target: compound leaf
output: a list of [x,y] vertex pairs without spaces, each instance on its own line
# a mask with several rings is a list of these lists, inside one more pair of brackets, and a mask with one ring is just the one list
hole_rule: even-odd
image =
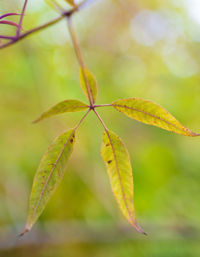
[[[95,78],[91,72],[86,68],[82,69],[81,67],[80,72],[80,84],[83,91],[87,98],[90,99],[89,94],[91,94],[93,102],[94,104],[96,101],[98,89],[97,86],[97,82]],[[87,81],[87,84],[84,82]],[[88,88],[87,86],[88,83]],[[89,93],[88,91],[89,89]]]
[[66,100],[57,104],[51,108],[47,111],[42,114],[38,119],[33,122],[36,123],[42,120],[50,117],[56,115],[68,112],[77,112],[82,111],[88,109],[88,106],[84,103],[78,100]]
[[32,189],[29,202],[29,208],[27,221],[26,225],[25,230],[21,235],[22,235],[29,231],[35,223],[43,211],[48,201],[54,192],[58,185],[62,179],[66,169],[67,162],[72,152],[75,139],[74,128],[57,137],[55,140],[50,146],[47,151],[42,158],[37,171],[34,178]]
[[101,151],[101,155],[106,165],[112,189],[118,204],[123,214],[132,226],[139,232],[145,234],[142,229],[138,225],[136,220],[134,207],[133,200],[133,182],[132,169],[130,161],[128,152],[125,146],[120,138],[115,134],[108,130],[104,132],[103,141]]
[[129,117],[144,123],[151,125],[156,126],[169,131],[191,137],[199,136],[200,134],[197,134],[185,127],[178,121],[166,110],[159,105],[150,101],[138,98],[130,98],[126,99],[123,99],[112,102],[112,106],[116,109]]

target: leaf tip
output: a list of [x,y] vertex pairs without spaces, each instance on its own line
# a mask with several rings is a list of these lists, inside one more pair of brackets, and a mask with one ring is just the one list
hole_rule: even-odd
[[32,124],[34,124],[38,123],[41,119],[42,118],[39,118],[37,119],[33,121],[32,120]]
[[22,237],[30,231],[30,229],[29,228],[25,228],[23,232],[19,234],[19,237]]
[[186,129],[186,134],[184,135],[191,137],[196,137],[200,136],[200,133],[196,133],[187,128]]
[[143,230],[139,225],[138,223],[135,223],[134,226],[137,231],[142,234],[146,236],[147,236],[147,233],[144,231]]
[[196,133],[192,132],[191,135],[192,137],[196,137],[200,136],[200,134],[198,133]]

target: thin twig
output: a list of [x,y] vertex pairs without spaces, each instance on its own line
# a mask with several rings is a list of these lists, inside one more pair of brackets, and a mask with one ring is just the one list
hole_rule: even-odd
[[20,15],[22,14],[14,13],[7,13],[5,14],[1,16],[0,15],[0,19],[3,19],[10,16],[16,15]]
[[95,107],[93,110],[99,120],[106,132],[107,134],[108,132],[108,130],[103,120],[100,116],[95,109]]
[[6,36],[0,35],[1,40],[2,39],[6,39],[11,40],[14,38],[10,36]]
[[42,25],[28,31],[22,34],[17,38],[16,38],[11,41],[4,44],[0,45],[0,49],[2,49],[12,45],[32,34],[36,32],[38,32],[57,23],[63,19],[64,19],[64,17],[66,16],[62,15],[58,17],[49,22],[46,23]]
[[2,45],[0,45],[0,49],[2,49],[12,45],[25,38],[34,33],[38,32],[51,26],[57,23],[63,19],[67,16],[69,16],[76,12],[78,9],[78,7],[77,7],[75,8],[74,8],[69,11],[63,13],[58,17],[42,25],[32,29],[22,34],[17,38],[14,38],[13,40]]
[[76,55],[78,62],[81,68],[81,70],[83,74],[84,83],[86,84],[87,91],[89,99],[90,105],[93,106],[93,99],[91,89],[89,85],[89,84],[85,71],[85,66],[83,58],[81,53],[79,44],[78,43],[77,38],[73,29],[72,23],[71,21],[71,17],[67,17],[68,25],[69,30],[72,41]]
[[0,24],[10,25],[13,26],[18,27],[18,24],[14,22],[5,20],[0,20]]
[[18,26],[18,27],[16,34],[17,39],[19,36],[20,36],[22,27],[22,24],[25,13],[28,1],[29,0],[25,0],[24,3],[22,10],[21,17],[20,15],[20,20]]
[[[42,25],[32,29],[22,34],[20,34],[20,36],[13,38],[11,41],[4,44],[0,45],[0,49],[3,49],[8,47],[14,44],[32,34],[36,32],[38,32],[51,26],[57,23],[66,17],[70,17],[71,16],[76,12],[83,8],[91,2],[91,0],[87,0],[82,2],[81,3],[72,9],[68,11],[63,12],[60,16]],[[2,16],[0,16],[0,18],[4,17],[4,15]],[[16,15],[15,13],[12,15]]]
[[101,107],[109,107],[114,105],[110,104],[101,104],[99,105],[94,105],[95,108],[98,107],[96,108]]

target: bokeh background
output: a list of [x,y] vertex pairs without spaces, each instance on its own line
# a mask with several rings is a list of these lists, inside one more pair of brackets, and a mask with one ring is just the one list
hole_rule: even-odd
[[[32,122],[42,112],[58,102],[68,98],[85,99],[79,86],[78,69],[65,21],[58,24],[44,31],[34,35],[9,48],[0,50],[0,256],[79,257],[123,257],[186,257],[200,257],[200,169],[199,138],[188,138],[138,123],[109,108],[99,110],[109,128],[119,134],[126,144],[130,153],[134,175],[135,197],[135,206],[139,223],[148,234],[148,238],[139,234],[129,226],[122,216],[112,194],[103,161],[100,156],[100,149],[103,130],[92,112],[78,130],[75,149],[69,162],[65,177],[36,225],[28,235],[20,239],[16,236],[23,230],[26,219],[28,200],[33,178],[41,157],[48,146],[58,134],[75,125],[83,113],[77,113],[58,116],[33,126]],[[183,123],[194,131],[200,132],[200,9],[199,0],[171,0],[167,1],[151,0],[96,0],[89,6],[74,16],[74,24],[87,65],[97,78],[99,87],[98,103],[108,103],[119,98],[140,97],[152,100],[162,105]],[[42,0],[30,0],[24,22],[24,31],[58,16],[56,12]],[[24,1],[14,0],[0,1],[0,14],[7,12],[19,12]],[[16,31],[4,25],[0,25],[0,34],[12,34]],[[64,0],[59,3],[65,5]],[[10,20],[17,21],[16,17]]]

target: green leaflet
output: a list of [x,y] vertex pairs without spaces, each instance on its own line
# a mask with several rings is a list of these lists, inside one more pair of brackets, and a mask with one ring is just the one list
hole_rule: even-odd
[[[90,92],[92,97],[93,103],[97,102],[96,101],[98,89],[97,86],[97,82],[95,78],[91,72],[86,68],[84,68],[84,72],[83,74],[83,70],[81,67],[80,72],[80,84],[83,91],[87,98],[90,99],[89,96],[89,95],[86,83],[85,84],[85,79],[87,80]],[[84,78],[84,74],[85,74],[86,78]]]
[[103,142],[101,150],[101,154],[104,161],[105,162],[110,179],[111,187],[112,185],[112,190],[115,196],[119,206],[123,214],[132,226],[139,232],[145,234],[142,229],[138,225],[136,220],[134,207],[133,200],[133,182],[132,169],[130,161],[128,152],[125,146],[122,141],[117,135],[112,132],[108,130],[107,133],[105,130],[103,137]]
[[77,112],[82,111],[88,109],[88,106],[84,103],[78,100],[66,100],[57,104],[51,108],[47,111],[42,114],[38,119],[33,122],[36,123],[42,120],[50,117],[56,115],[68,112]]
[[115,101],[112,104],[113,107],[119,111],[130,117],[139,121],[150,125],[157,126],[161,128],[169,131],[187,136],[195,137],[200,135],[193,132],[187,128],[185,127],[178,121],[167,111],[159,105],[147,100],[142,99],[138,98],[130,98],[126,99],[123,99]]
[[29,202],[29,208],[27,221],[24,233],[23,234],[29,231],[35,223],[43,211],[48,201],[54,192],[58,185],[62,179],[66,169],[67,162],[72,152],[75,139],[74,128],[57,137],[55,140],[50,146],[47,151],[42,158],[39,166],[34,178],[32,189]]

